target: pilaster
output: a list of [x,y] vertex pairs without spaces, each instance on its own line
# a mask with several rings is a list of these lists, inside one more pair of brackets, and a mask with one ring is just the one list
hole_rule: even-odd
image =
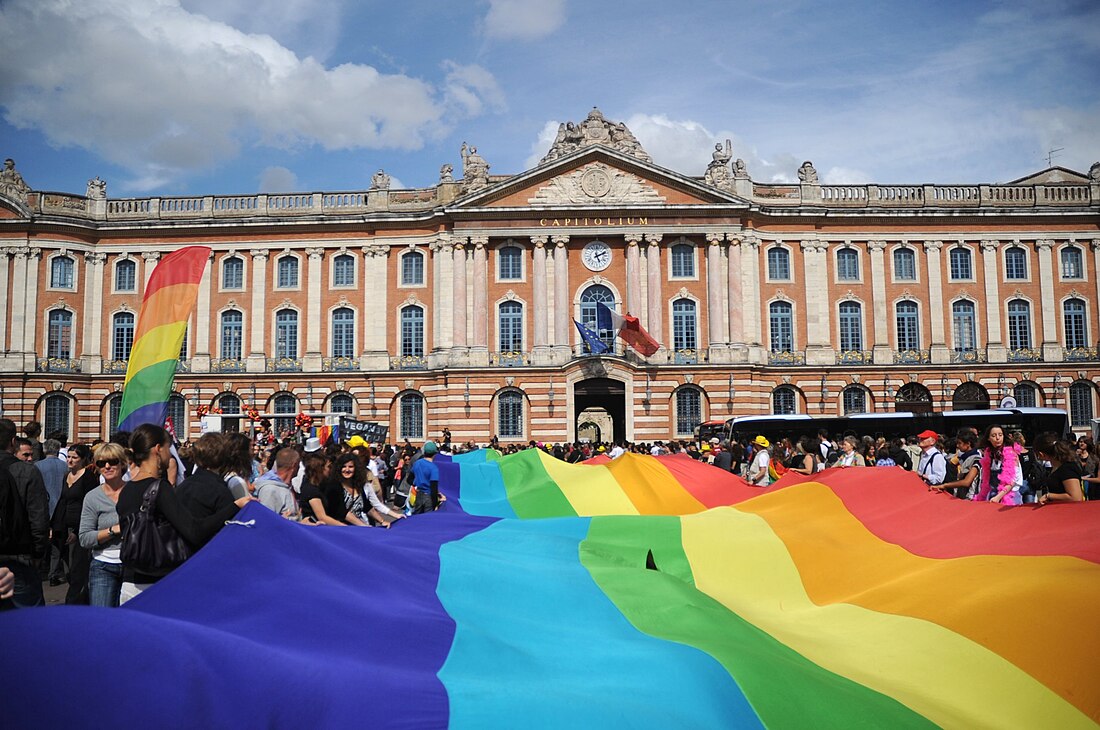
[[749,362],[762,363],[766,361],[766,353],[762,345],[760,274],[760,239],[752,234],[742,237],[742,307],[745,333]]
[[722,266],[722,257],[721,244],[725,235],[720,232],[706,232],[707,248],[707,280],[706,284],[707,298],[707,322],[708,360],[712,363],[728,362],[728,331],[723,303],[723,290],[726,286],[725,276],[726,272]]
[[452,326],[455,354],[464,356],[464,350],[468,347],[467,330],[468,317],[467,313],[466,250],[466,237],[459,237],[454,240],[453,253],[453,293]]
[[988,362],[1007,362],[1007,351],[1002,340],[1001,315],[1002,308],[1000,303],[998,254],[999,240],[984,240],[979,243],[983,257],[983,270],[985,294],[986,344],[986,354]]
[[[147,287],[152,273],[161,257],[161,253],[156,251],[145,251],[140,254],[143,261],[143,274],[144,286]],[[142,289],[142,295],[144,298],[145,288]]]
[[39,268],[39,263],[41,259],[41,249],[32,245],[27,252],[26,265],[27,287],[25,307],[23,349],[23,369],[28,372],[34,372],[37,346],[36,341],[36,335],[38,314]]
[[550,238],[544,234],[530,237],[533,246],[532,259],[532,291],[533,309],[530,320],[532,327],[532,345],[535,351],[544,350],[548,345],[548,306],[546,246]]
[[626,305],[627,313],[633,316],[638,316],[641,312],[641,288],[639,243],[642,239],[642,234],[632,231],[624,234],[626,246]]
[[191,373],[208,373],[210,369],[211,354],[210,349],[210,335],[213,319],[211,308],[211,288],[214,275],[215,258],[212,252],[205,267],[199,286],[195,316],[193,320],[194,324],[193,341],[194,350],[191,359]]
[[473,256],[474,279],[473,286],[473,300],[474,308],[473,317],[474,329],[470,357],[470,364],[474,366],[487,366],[489,358],[488,353],[488,306],[487,295],[488,275],[487,256],[488,236],[471,237],[471,242],[474,247]]
[[928,301],[931,336],[931,348],[930,353],[932,362],[936,364],[946,364],[950,362],[950,354],[945,342],[943,314],[944,309],[943,292],[943,286],[940,255],[943,245],[942,241],[924,241],[923,245],[926,255],[926,262],[928,273],[928,285],[929,297]]
[[747,359],[747,351],[745,333],[745,314],[743,300],[743,279],[742,272],[744,267],[742,251],[744,242],[741,237],[727,234],[728,245],[727,250],[728,308],[729,337],[731,352],[731,361],[744,363]]
[[[7,299],[9,292],[11,252],[9,247],[0,248],[0,296],[6,297],[6,310],[0,313],[0,353],[5,353],[10,351],[7,340],[8,328],[8,319],[15,305],[15,299]],[[6,370],[4,366],[0,364],[0,370]],[[4,357],[0,355],[0,363]]]
[[364,258],[364,298],[362,318],[363,350],[360,359],[360,368],[364,370],[386,370],[389,366],[389,357],[387,337],[389,332],[395,328],[388,324],[395,321],[388,304],[388,275],[387,264],[389,253],[389,246],[385,244],[367,244],[361,248]]
[[572,315],[572,300],[570,296],[570,290],[568,270],[568,235],[552,235],[550,239],[554,246],[554,285],[555,289],[554,355],[555,364],[564,364],[571,358]]
[[803,253],[804,275],[804,293],[806,304],[806,363],[810,365],[833,365],[836,360],[836,351],[832,346],[832,330],[830,322],[828,291],[827,243],[813,239],[800,241],[800,247]]
[[247,372],[260,373],[266,371],[265,349],[264,345],[267,319],[265,300],[267,288],[267,264],[270,251],[266,248],[252,248],[250,252],[252,267],[250,282],[252,289],[249,333],[250,337],[249,353],[246,362]]
[[306,349],[303,359],[303,370],[307,372],[320,372],[322,368],[322,352],[321,337],[325,322],[322,313],[322,272],[325,249],[318,247],[311,247],[304,250],[308,258],[306,287],[307,295],[305,324],[306,332]]
[[885,249],[888,244],[884,241],[869,241],[868,246],[871,265],[871,274],[873,301],[872,307],[873,327],[872,358],[875,365],[884,365],[891,364],[893,359],[889,341],[889,332],[888,328],[889,316],[889,309],[886,294]]
[[1057,337],[1056,314],[1059,310],[1055,300],[1054,289],[1053,245],[1055,241],[1048,239],[1041,239],[1036,241],[1039,262],[1041,301],[1038,307],[1042,320],[1042,348],[1044,360],[1048,362],[1057,362],[1062,360],[1062,349]]

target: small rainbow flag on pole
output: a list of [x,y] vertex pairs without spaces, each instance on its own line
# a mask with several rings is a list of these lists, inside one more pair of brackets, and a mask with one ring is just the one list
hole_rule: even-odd
[[119,430],[132,430],[143,423],[164,424],[168,402],[188,319],[196,304],[199,284],[211,252],[210,247],[192,246],[183,248],[162,258],[150,277],[143,300],[124,384],[123,399],[119,416]]

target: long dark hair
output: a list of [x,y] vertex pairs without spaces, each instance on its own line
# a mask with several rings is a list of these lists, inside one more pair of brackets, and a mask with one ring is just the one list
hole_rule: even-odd
[[159,426],[151,424],[143,424],[135,428],[130,437],[130,448],[133,456],[132,461],[140,465],[150,458],[152,450],[157,446],[168,446],[171,442],[171,437],[165,429]]
[[[995,457],[1000,455],[1004,445],[1007,441],[1007,436],[1003,427],[998,424],[992,424],[983,433],[979,440],[977,447],[979,450],[983,451],[988,449]],[[1005,438],[1000,449],[994,449],[991,444],[989,438],[993,429],[1000,429],[1005,436]]]
[[1033,450],[1037,453],[1047,456],[1063,464],[1069,463],[1075,461],[1075,453],[1072,443],[1059,438],[1055,434],[1049,433],[1045,433],[1041,435],[1033,446]]
[[355,471],[352,477],[351,484],[352,488],[357,491],[362,491],[363,488],[367,481],[366,469],[359,457],[352,453],[348,453],[338,457],[333,466],[331,473],[333,479],[343,485],[344,478],[342,473],[344,465],[349,462],[353,463],[355,467]]
[[252,443],[248,436],[242,433],[234,433],[226,435],[222,443],[222,451],[219,461],[225,474],[232,472],[246,479],[250,479],[252,472]]

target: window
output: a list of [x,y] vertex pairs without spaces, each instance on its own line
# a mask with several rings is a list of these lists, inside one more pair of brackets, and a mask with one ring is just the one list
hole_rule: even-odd
[[124,259],[117,262],[115,268],[115,289],[119,292],[132,292],[136,290],[136,263],[132,260],[128,259]]
[[769,318],[770,352],[793,352],[793,309],[791,303],[779,301],[769,304]]
[[186,421],[187,405],[185,399],[180,394],[173,394],[169,397],[167,405],[166,418],[170,420],[178,440],[182,442],[187,439],[187,426]]
[[273,412],[276,414],[285,414],[291,417],[275,418],[273,426],[277,438],[281,438],[281,435],[284,430],[288,430],[294,428],[294,417],[297,407],[296,398],[290,394],[285,393],[275,396]]
[[773,280],[790,280],[791,276],[790,263],[790,257],[789,253],[786,249],[779,246],[776,246],[769,249],[767,255],[768,279]]
[[43,431],[48,435],[58,430],[67,436],[71,435],[71,401],[66,395],[59,393],[54,393],[46,396],[44,403]]
[[424,357],[424,311],[421,307],[414,305],[407,305],[400,310],[401,356],[406,357]]
[[401,284],[408,286],[416,286],[424,284],[424,255],[417,251],[410,251],[403,255],[401,261]]
[[897,347],[900,351],[910,350],[919,350],[921,345],[918,309],[916,302],[906,301],[897,302],[896,309]]
[[676,393],[676,436],[683,436],[693,435],[695,429],[702,421],[701,395],[699,390],[689,387],[680,389]]
[[1062,277],[1064,279],[1080,279],[1084,278],[1083,259],[1081,249],[1075,246],[1067,246],[1062,249],[1060,254]]
[[51,260],[50,288],[70,289],[74,288],[74,261],[71,257],[65,256],[57,256]]
[[243,314],[236,310],[227,310],[221,314],[220,354],[223,359],[238,360],[242,359],[243,343]]
[[862,308],[860,302],[844,301],[839,306],[839,320],[840,350],[844,352],[863,351],[862,328]]
[[298,260],[293,256],[288,255],[278,259],[277,264],[277,288],[297,288],[299,284],[298,271]]
[[499,351],[503,353],[518,353],[523,352],[523,306],[520,302],[507,301],[501,303],[498,308],[499,320]]
[[671,276],[674,278],[691,278],[695,276],[694,248],[691,244],[682,243],[671,246]]
[[866,392],[863,388],[856,386],[850,386],[844,389],[842,396],[844,415],[867,413]]
[[521,248],[509,245],[503,247],[498,250],[498,278],[501,280],[522,280],[522,258],[523,252]]
[[222,265],[222,284],[224,289],[243,289],[244,283],[244,260],[238,257],[231,257],[223,260]]
[[275,358],[297,358],[298,352],[298,313],[293,310],[286,309],[276,312],[276,337]]
[[66,310],[52,310],[48,316],[48,330],[47,357],[51,358],[68,359],[72,357],[72,341],[73,331],[72,327],[73,317],[72,313]]
[[178,360],[186,360],[187,358],[189,339],[189,327],[186,325],[181,342],[180,350],[178,356]]
[[956,352],[971,352],[976,350],[976,323],[975,306],[971,301],[961,300],[952,303],[952,316],[954,339],[954,345]]
[[114,394],[107,400],[107,420],[108,426],[107,437],[113,436],[117,432],[118,428],[119,417],[121,412],[122,398],[122,394]]
[[969,280],[973,279],[972,259],[970,250],[961,246],[950,249],[949,256],[949,262],[950,278],[953,280]]
[[1093,416],[1093,402],[1092,398],[1093,388],[1089,382],[1079,381],[1069,387],[1068,397],[1071,427],[1089,427]]
[[519,393],[512,390],[501,393],[498,399],[498,429],[500,437],[509,438],[520,438],[524,437],[523,420],[523,396]]
[[794,389],[787,386],[782,386],[773,390],[772,399],[773,414],[778,415],[788,415],[796,413],[796,395]]
[[859,260],[858,253],[855,249],[849,248],[843,248],[838,250],[836,255],[837,275],[837,280],[848,281],[859,281]]
[[1016,299],[1009,302],[1008,307],[1008,321],[1009,349],[1014,350],[1028,349],[1032,347],[1031,333],[1030,304],[1023,300]]
[[598,334],[601,341],[611,349],[613,349],[614,333],[609,330],[600,330],[597,321],[596,306],[597,302],[604,304],[614,311],[616,307],[614,297],[610,289],[605,286],[597,284],[585,289],[580,298],[580,320],[582,325]]
[[354,406],[354,401],[352,395],[345,393],[339,393],[333,395],[330,400],[329,408],[330,412],[350,415],[353,414]]
[[233,394],[223,394],[218,401],[218,407],[222,409],[223,414],[241,414],[241,401],[239,397]]
[[355,312],[351,309],[344,306],[333,311],[332,316],[332,357],[337,358],[345,357],[349,358],[354,356],[355,328]]
[[112,359],[118,361],[128,360],[134,339],[135,325],[135,319],[133,314],[128,312],[114,314],[112,330]]
[[352,287],[355,283],[355,261],[354,257],[348,254],[339,254],[333,260],[333,286],[338,287]]
[[915,253],[912,249],[906,248],[896,248],[893,253],[894,279],[900,281],[916,281],[916,258]]
[[1065,347],[1070,348],[1083,348],[1088,347],[1088,339],[1085,301],[1076,298],[1067,300],[1063,304],[1063,317],[1065,336]]
[[424,416],[423,412],[424,398],[418,393],[406,393],[399,399],[399,421],[401,433],[399,437],[410,439],[422,439],[424,432]]
[[1014,246],[1007,249],[1005,255],[1005,264],[1006,278],[1009,280],[1025,280],[1028,278],[1027,265],[1027,253],[1022,247]]
[[696,305],[693,300],[680,298],[673,302],[673,346],[676,351],[687,350],[695,350],[697,346]]
[[1028,408],[1037,407],[1037,390],[1035,386],[1028,383],[1018,383],[1013,390],[1013,396],[1017,403],[1017,407],[1024,408]]

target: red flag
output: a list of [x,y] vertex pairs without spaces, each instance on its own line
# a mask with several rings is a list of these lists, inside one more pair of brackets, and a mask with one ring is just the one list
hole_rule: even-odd
[[658,342],[641,326],[638,318],[628,314],[623,317],[624,323],[618,335],[627,343],[645,356],[650,356],[657,352],[660,346]]

